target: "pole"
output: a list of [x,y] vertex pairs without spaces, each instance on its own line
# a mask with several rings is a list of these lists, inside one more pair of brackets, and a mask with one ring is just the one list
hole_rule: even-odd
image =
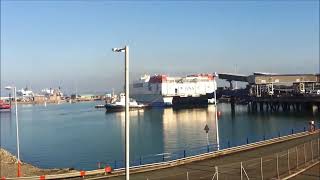
[[241,169],[240,167],[241,173],[240,171],[241,179],[242,180],[243,180],[243,171],[242,173],[243,169],[242,171],[243,167],[242,160],[241,163],[240,162],[241,166]]
[[15,102],[15,113],[16,119],[15,117],[16,123],[16,133],[17,149],[18,165],[18,169],[17,176],[20,177],[21,175],[21,165],[20,156],[19,137],[19,130],[18,115],[17,97],[16,87],[14,87],[13,90],[14,90]]
[[209,137],[208,133],[206,133],[207,137],[207,146],[209,146]]
[[279,156],[277,152],[276,157],[277,157],[276,161],[277,175],[278,179],[280,179],[279,170]]
[[291,174],[290,167],[290,159],[289,152],[290,154],[290,149],[288,149],[287,153],[288,163],[287,161],[288,165],[288,170],[289,174]]
[[130,180],[129,173],[130,162],[129,157],[129,47],[127,46],[125,46],[125,150],[126,168],[126,180]]
[[[215,101],[215,109],[216,113],[215,111],[216,126],[216,136],[217,148],[219,151],[220,147],[219,138],[219,133],[218,120],[218,116],[217,112],[218,114],[217,105],[217,100],[216,91],[217,85],[215,85],[214,95]],[[215,81],[216,83],[216,80]]]
[[261,179],[263,180],[263,160],[261,156],[260,160],[261,168],[260,166],[261,175]]

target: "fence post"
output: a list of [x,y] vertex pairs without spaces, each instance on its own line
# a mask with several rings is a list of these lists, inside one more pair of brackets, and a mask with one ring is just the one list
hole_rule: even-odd
[[249,144],[249,140],[247,136],[247,144]]
[[306,165],[306,143],[304,143],[304,159]]
[[228,139],[228,148],[230,148],[230,141]]
[[241,164],[240,171],[241,169],[241,180],[243,180],[243,174],[242,169],[243,167],[242,160],[240,164]]
[[163,154],[163,163],[165,160],[165,154]]
[[263,137],[263,140],[266,140],[265,134]]
[[298,170],[298,147],[296,145],[296,166]]
[[291,174],[290,167],[290,159],[289,152],[290,154],[290,149],[288,149],[287,154],[288,152],[287,156],[288,160],[288,168],[289,174]]
[[142,165],[142,157],[140,155],[140,165]]
[[292,134],[294,134],[294,129],[292,129]]
[[278,131],[278,137],[280,137],[280,131]]
[[279,159],[278,161],[279,157],[278,152],[276,155],[277,159],[276,161],[277,175],[278,179],[280,179],[279,176],[279,161],[278,163]]
[[313,146],[312,139],[310,143],[311,145],[311,160],[313,163]]
[[261,179],[263,180],[263,161],[262,156],[260,160],[261,164]]
[[186,156],[186,150],[184,150],[184,159]]
[[218,180],[219,178],[218,173],[219,175],[218,171],[218,167],[216,165],[215,168],[217,179]]

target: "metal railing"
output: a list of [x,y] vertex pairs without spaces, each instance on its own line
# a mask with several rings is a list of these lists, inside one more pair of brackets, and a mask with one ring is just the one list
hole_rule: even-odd
[[[184,158],[196,155],[217,151],[219,146],[216,144],[210,144],[210,145],[191,148],[177,151],[173,152],[167,152],[159,154],[149,155],[140,156],[130,161],[130,166],[138,166],[155,163],[170,161]],[[264,135],[260,138],[256,137],[249,137],[251,136],[244,137],[242,141],[233,142],[229,140],[220,140],[220,150],[229,148],[243,145],[257,142],[271,139],[284,136],[307,131],[309,128],[304,127],[300,128],[293,128],[272,133],[273,134]],[[118,160],[111,160],[101,161],[97,162],[98,168],[103,168],[106,166],[110,166],[114,169],[119,169],[124,167],[124,159]]]
[[281,179],[287,177],[300,170],[304,168],[314,164],[320,160],[320,149],[319,151],[320,143],[320,139],[317,138],[289,148],[272,154],[258,157],[244,157],[249,159],[248,160],[242,161],[226,164],[217,164],[213,161],[209,166],[208,163],[197,164],[196,168],[191,167],[185,168],[184,172],[178,171],[180,172],[171,171],[171,174],[153,175],[145,176],[147,180],[178,179],[184,180],[195,179],[209,179],[213,180],[224,179],[239,179],[243,180],[256,179]]

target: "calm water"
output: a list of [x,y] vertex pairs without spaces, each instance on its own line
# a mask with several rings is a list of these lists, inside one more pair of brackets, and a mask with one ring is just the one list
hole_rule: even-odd
[[[98,161],[117,160],[123,159],[124,151],[124,112],[105,114],[104,109],[95,109],[94,105],[102,102],[89,102],[87,103],[65,104],[51,104],[46,106],[40,105],[19,105],[20,139],[21,156],[22,160],[44,168],[54,168],[73,167],[79,169],[96,169]],[[216,142],[215,111],[214,105],[206,108],[198,108],[175,110],[171,108],[160,108],[129,112],[131,118],[130,125],[131,157],[135,159],[146,155],[177,151],[207,145],[207,140],[204,128],[207,123],[209,127],[209,140],[212,144]],[[247,106],[237,106],[235,114],[231,113],[230,104],[219,104],[218,108],[221,113],[219,120],[220,139],[222,146],[226,148],[228,140],[231,145],[245,144],[248,136],[249,141],[261,139],[265,137],[277,136],[279,132],[289,134],[292,128],[301,130],[307,126],[309,120],[314,119],[319,123],[320,119],[319,114],[292,113],[256,114],[247,113]],[[16,154],[15,117],[13,112],[1,112],[1,146]]]

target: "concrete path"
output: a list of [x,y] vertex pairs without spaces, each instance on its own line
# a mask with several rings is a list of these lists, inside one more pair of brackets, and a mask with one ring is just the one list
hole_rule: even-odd
[[320,178],[320,163],[318,163],[318,164],[298,175],[290,179],[291,180],[319,180]]
[[[312,160],[316,161],[319,156],[319,133],[312,135],[270,145],[249,150],[222,156],[184,164],[178,166],[151,171],[132,174],[130,176],[130,180],[188,180],[197,179],[212,180],[216,170],[215,167],[218,166],[218,171],[219,179],[240,179],[241,175],[241,162],[243,162],[242,175],[245,180],[247,175],[251,179],[261,179],[261,175],[266,179],[271,179],[279,177],[284,177],[289,175],[289,169],[293,171],[303,167],[304,165]],[[105,177],[102,179],[121,180],[125,179],[125,176],[120,176],[116,177],[111,177],[107,178]],[[262,174],[261,171],[261,156],[262,158]],[[278,169],[277,166],[277,155],[278,157]],[[288,149],[289,151],[289,159],[288,156]]]

